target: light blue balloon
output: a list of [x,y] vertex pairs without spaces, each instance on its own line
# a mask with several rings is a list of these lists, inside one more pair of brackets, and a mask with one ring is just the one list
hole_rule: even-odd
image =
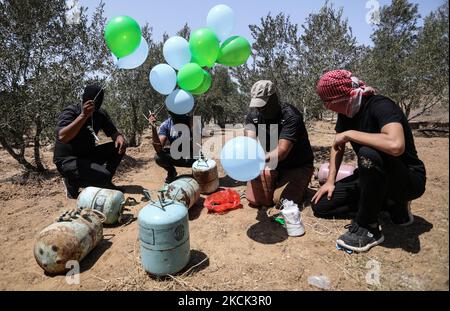
[[152,69],[150,73],[150,82],[153,88],[158,92],[163,95],[167,95],[171,94],[174,90],[176,86],[177,80],[177,76],[175,70],[170,66],[166,64],[159,64]]
[[177,70],[180,70],[184,65],[188,64],[191,60],[191,54],[188,41],[180,36],[175,36],[168,39],[165,43],[163,49],[163,53],[164,57],[168,64]]
[[140,45],[136,51],[129,55],[120,59],[118,59],[113,55],[115,65],[119,68],[122,69],[134,69],[142,65],[146,60],[148,56],[149,52],[149,48],[148,44],[144,38],[142,36]]
[[250,137],[241,136],[232,139],[226,143],[221,152],[220,159],[221,157],[221,163],[226,173],[233,179],[244,182],[251,181],[259,176],[265,165],[265,153],[262,147],[258,141]]
[[229,7],[225,5],[221,4],[214,7],[209,11],[207,18],[207,23],[208,27],[214,31],[221,41],[226,40],[232,34],[235,24],[235,16],[233,10]]
[[179,89],[174,91],[166,98],[165,103],[168,110],[174,113],[179,115],[183,115],[191,112],[194,107],[194,98],[192,94],[186,91]]

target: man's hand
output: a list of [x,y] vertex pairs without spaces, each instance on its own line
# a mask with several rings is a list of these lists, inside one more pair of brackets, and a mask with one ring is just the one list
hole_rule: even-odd
[[342,150],[343,147],[345,147],[346,143],[350,141],[349,140],[346,134],[346,132],[342,132],[344,133],[340,133],[336,134],[333,144],[333,148],[337,151]]
[[315,204],[320,200],[322,196],[326,194],[328,200],[331,200],[335,187],[336,186],[332,183],[326,182],[313,197],[311,200],[312,203]]
[[124,154],[126,151],[127,145],[125,140],[123,136],[122,135],[118,135],[115,140],[115,146],[117,150],[118,148],[118,153],[120,154]]
[[148,120],[150,124],[150,125],[152,128],[156,128],[156,123],[157,119],[155,115],[156,114],[150,114],[148,118]]
[[91,117],[94,112],[95,108],[95,104],[93,100],[89,100],[83,104],[83,110],[81,114],[82,118],[86,119],[90,117]]

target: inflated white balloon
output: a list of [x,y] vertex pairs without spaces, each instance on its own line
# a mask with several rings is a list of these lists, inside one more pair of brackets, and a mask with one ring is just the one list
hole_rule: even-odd
[[123,69],[134,69],[142,65],[146,60],[148,56],[149,52],[149,47],[147,42],[142,36],[140,45],[136,51],[129,55],[120,59],[118,59],[113,55],[116,61],[115,62],[118,68]]
[[185,39],[179,36],[175,36],[168,39],[165,43],[163,49],[163,53],[164,57],[168,64],[177,70],[181,69],[184,65],[188,64],[191,60],[191,54],[189,46],[189,42]]
[[251,181],[259,176],[265,165],[265,154],[263,148],[257,140],[249,137],[241,136],[232,139],[226,143],[222,150],[220,155],[221,163],[226,173],[233,179],[244,182]]
[[209,11],[207,18],[207,23],[208,27],[212,29],[216,34],[219,37],[220,41],[224,41],[232,34],[235,24],[235,17],[234,13],[232,9],[226,5],[221,4],[214,7]]
[[192,111],[194,107],[194,103],[195,103],[193,95],[185,90],[177,89],[170,94],[166,99],[165,102],[167,109],[175,114],[182,115],[186,114]]
[[175,70],[170,66],[166,64],[159,64],[152,69],[150,73],[150,82],[153,88],[159,93],[164,95],[168,95],[172,93],[176,86],[177,80],[177,76]]

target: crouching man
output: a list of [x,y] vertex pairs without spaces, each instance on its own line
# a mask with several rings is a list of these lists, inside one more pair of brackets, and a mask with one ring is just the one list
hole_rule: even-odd
[[263,206],[269,207],[275,205],[280,208],[284,199],[295,202],[301,209],[309,183],[314,171],[313,163],[314,159],[308,136],[303,120],[302,114],[293,106],[289,104],[281,104],[274,83],[266,80],[256,82],[252,88],[250,108],[246,117],[246,123],[245,130],[246,136],[258,138],[266,152],[267,167],[260,177],[248,183],[247,188],[247,199],[251,205],[256,207]]
[[[356,219],[346,227],[348,231],[336,240],[338,246],[358,252],[366,251],[384,241],[384,237],[379,227],[378,217],[381,210],[388,210],[393,223],[402,226],[410,225],[414,220],[410,210],[410,201],[418,198],[425,192],[426,174],[424,163],[418,158],[412,133],[405,115],[397,104],[387,97],[375,94],[375,90],[367,86],[350,72],[345,70],[336,70],[327,73],[318,81],[317,90],[327,109],[338,113],[335,138],[331,151],[329,178],[313,198],[313,209],[316,216],[325,218],[344,217],[356,212]],[[341,164],[347,143],[350,143],[358,158],[358,169],[355,174],[336,183],[336,175]]]
[[[148,119],[152,130],[152,143],[156,153],[155,156],[155,163],[168,172],[164,182],[166,186],[175,180],[178,174],[176,168],[179,167],[190,168],[196,160],[193,157],[193,118],[188,115],[179,115],[169,112],[169,117],[161,125],[158,132],[156,125],[157,120],[155,115],[150,115]],[[171,144],[175,143],[178,139],[182,142],[178,147],[178,151],[182,157],[175,159],[171,154]],[[190,131],[185,133],[176,130],[176,125],[183,125]],[[186,150],[182,150],[183,146],[182,141],[184,140],[188,142],[189,148],[188,153]]]
[[[64,109],[59,116],[56,131],[56,140],[53,160],[58,170],[64,179],[67,197],[75,200],[78,196],[80,187],[93,186],[123,191],[123,189],[115,186],[111,181],[126,151],[126,143],[124,138],[118,131],[108,115],[101,107],[105,93],[99,86],[90,85],[85,88],[81,104],[73,104]],[[106,135],[112,138],[113,142],[96,146],[97,133],[102,129]]]

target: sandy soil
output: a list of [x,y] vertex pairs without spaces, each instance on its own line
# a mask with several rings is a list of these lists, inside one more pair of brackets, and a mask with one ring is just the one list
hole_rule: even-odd
[[[34,260],[33,251],[35,236],[65,210],[74,208],[77,202],[65,199],[63,183],[51,164],[52,151],[44,151],[45,163],[53,169],[49,177],[23,179],[20,168],[6,152],[0,149],[0,257],[0,290],[317,290],[308,284],[308,276],[325,275],[331,280],[331,290],[448,290],[449,245],[448,234],[449,179],[448,138],[416,138],[419,155],[426,164],[428,175],[427,190],[423,197],[413,202],[412,207],[416,222],[410,228],[398,228],[385,219],[383,225],[386,241],[366,254],[350,255],[335,249],[335,240],[349,221],[316,219],[307,205],[302,214],[307,233],[301,238],[288,237],[282,227],[268,220],[263,211],[251,208],[243,201],[244,208],[222,215],[208,214],[201,203],[189,210],[191,249],[191,260],[186,269],[173,277],[158,279],[148,276],[140,266],[137,222],[104,229],[105,239],[82,262],[81,284],[68,286],[64,276],[47,276]],[[147,140],[141,147],[130,149],[115,182],[128,188],[129,195],[140,203],[126,212],[135,217],[146,204],[141,193],[142,187],[155,191],[161,188],[164,172],[152,161],[153,152]],[[316,123],[310,130],[310,138],[315,150],[317,165],[327,158],[327,151],[333,139],[332,126],[326,123]],[[379,266],[380,284],[370,284],[365,280]],[[245,187],[223,177],[220,184],[242,191]],[[318,181],[312,180],[310,187],[310,197],[318,188]],[[354,159],[350,151],[346,160],[351,163]],[[188,168],[179,173],[190,173]]]

